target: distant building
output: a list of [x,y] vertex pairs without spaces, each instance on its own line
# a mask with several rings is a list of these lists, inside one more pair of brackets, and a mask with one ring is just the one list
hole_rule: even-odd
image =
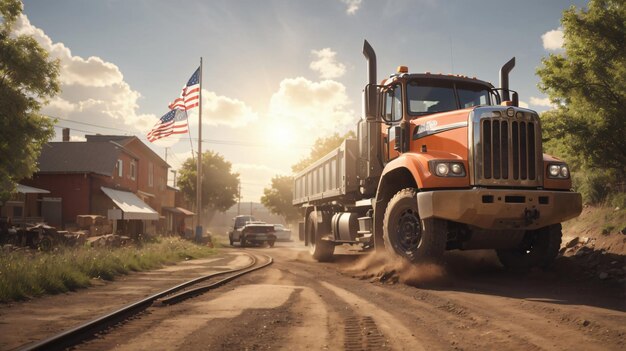
[[86,142],[69,142],[69,132],[64,133],[63,142],[51,142],[44,145],[38,163],[39,171],[35,173],[31,179],[23,180],[23,184],[48,190],[50,197],[60,199],[61,226],[70,227],[75,224],[77,215],[94,214],[113,217],[119,220],[118,227],[128,234],[177,232],[176,218],[180,219],[188,216],[190,212],[178,210],[175,199],[177,190],[167,186],[168,164],[157,154],[135,136],[97,135],[86,135]]

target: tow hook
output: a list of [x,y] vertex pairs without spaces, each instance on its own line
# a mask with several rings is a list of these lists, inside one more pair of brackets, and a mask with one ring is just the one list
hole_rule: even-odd
[[524,216],[526,224],[527,225],[533,224],[532,223],[533,221],[538,219],[540,218],[540,214],[539,210],[535,209],[527,209],[527,207],[524,211]]

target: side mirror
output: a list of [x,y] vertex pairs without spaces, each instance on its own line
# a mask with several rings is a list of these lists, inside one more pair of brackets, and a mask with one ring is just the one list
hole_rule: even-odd
[[363,94],[363,109],[366,120],[370,121],[374,121],[378,120],[380,113],[378,108],[379,102],[378,85],[368,84],[365,88]]

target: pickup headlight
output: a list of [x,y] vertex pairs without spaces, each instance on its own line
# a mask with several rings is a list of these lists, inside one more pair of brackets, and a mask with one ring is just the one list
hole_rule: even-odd
[[557,179],[569,179],[570,175],[568,166],[566,164],[562,163],[550,163],[547,168],[548,178]]
[[440,177],[464,177],[466,174],[463,163],[462,162],[434,160],[435,161],[429,161],[430,172]]

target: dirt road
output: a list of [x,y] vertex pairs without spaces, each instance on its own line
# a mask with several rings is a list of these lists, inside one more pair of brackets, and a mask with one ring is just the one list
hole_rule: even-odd
[[240,350],[293,349],[328,350],[440,350],[454,349],[475,350],[481,349],[554,350],[623,350],[626,346],[626,313],[623,287],[576,280],[576,274],[559,274],[558,270],[550,273],[537,272],[525,277],[512,276],[502,271],[490,256],[450,256],[446,268],[434,266],[407,266],[376,257],[351,254],[339,255],[333,263],[320,264],[310,260],[306,251],[298,245],[283,245],[273,249],[248,249],[271,254],[276,262],[269,268],[243,278],[230,285],[208,293],[190,302],[166,308],[154,307],[147,314],[108,336],[80,348],[85,349]]
[[[152,307],[140,317],[102,337],[77,348],[84,350],[114,349],[119,350],[267,350],[271,349],[294,350],[497,350],[622,350],[626,348],[626,305],[624,286],[582,278],[565,262],[558,262],[553,272],[535,272],[525,276],[513,276],[504,272],[490,255],[449,255],[446,266],[408,266],[371,255],[355,254],[345,250],[331,263],[312,262],[304,247],[294,243],[278,243],[276,248],[254,248],[246,250],[271,254],[276,261],[273,265],[181,304],[167,307]],[[238,253],[239,248],[224,249],[225,255]]]

